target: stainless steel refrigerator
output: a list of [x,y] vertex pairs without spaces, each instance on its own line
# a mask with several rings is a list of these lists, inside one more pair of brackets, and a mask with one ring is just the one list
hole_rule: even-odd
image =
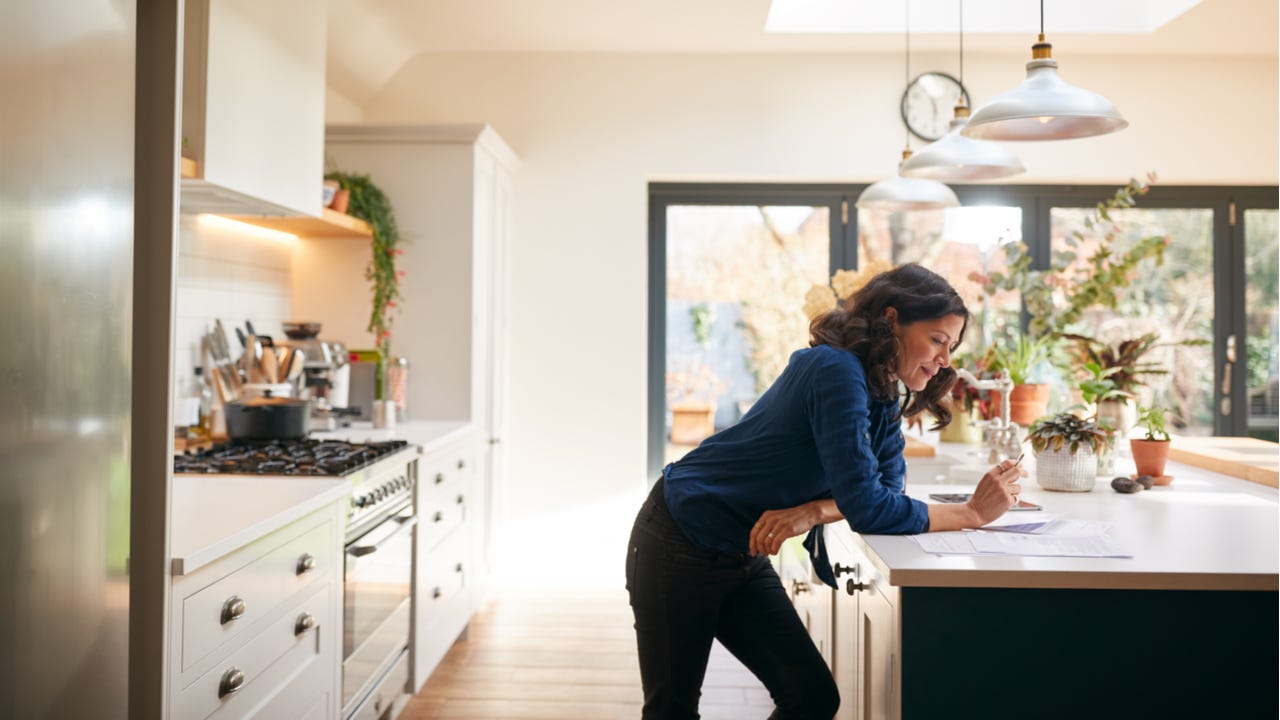
[[130,592],[126,568],[130,537],[130,455],[133,258],[136,25],[134,0],[0,0],[0,313],[0,718],[126,718]]

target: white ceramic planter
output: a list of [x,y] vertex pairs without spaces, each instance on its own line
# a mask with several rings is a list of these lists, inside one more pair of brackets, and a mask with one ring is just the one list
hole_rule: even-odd
[[1077,492],[1087,492],[1093,490],[1097,477],[1098,459],[1093,450],[1082,448],[1073,454],[1069,448],[1042,451],[1036,453],[1036,481],[1042,488],[1054,491]]

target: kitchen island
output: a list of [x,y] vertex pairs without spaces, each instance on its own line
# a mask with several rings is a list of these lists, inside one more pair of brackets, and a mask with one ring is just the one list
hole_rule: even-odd
[[[857,535],[841,522],[827,526],[826,537],[840,585],[833,598],[833,668],[844,697],[857,699],[842,708],[841,717],[1274,717],[1277,705],[1278,504],[1275,489],[1187,465],[1170,463],[1174,484],[1127,496],[1112,491],[1103,477],[1091,493],[1046,492],[1027,477],[1023,497],[1060,516],[1109,523],[1109,534],[1132,559],[983,556],[936,556],[925,552],[908,536]],[[908,494],[925,501],[929,493],[966,489],[908,481]],[[965,450],[943,446],[938,453],[961,456]]]

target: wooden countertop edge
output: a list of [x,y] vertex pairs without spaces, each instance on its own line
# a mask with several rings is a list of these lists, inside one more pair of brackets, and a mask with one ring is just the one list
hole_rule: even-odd
[[913,587],[968,588],[1131,590],[1253,591],[1280,591],[1280,574],[1261,575],[1251,574],[1075,572],[1030,572],[1024,569],[1002,570],[976,570],[971,568],[962,570],[893,570],[888,573],[889,584],[904,589]]
[[1254,483],[1280,489],[1280,472],[1246,464],[1218,458],[1209,457],[1194,451],[1179,448],[1175,446],[1169,447],[1169,460],[1234,477]]

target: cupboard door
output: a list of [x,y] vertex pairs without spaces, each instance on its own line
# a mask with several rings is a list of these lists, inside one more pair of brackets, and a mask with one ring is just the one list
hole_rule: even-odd
[[874,585],[858,593],[859,627],[857,646],[858,664],[857,717],[861,720],[891,720],[899,717],[898,687],[899,683],[897,628],[895,609],[878,586]]
[[856,715],[859,666],[859,630],[861,625],[859,604],[860,592],[842,586],[833,592],[832,627],[833,645],[831,655],[832,669],[841,701],[835,720],[854,720]]

